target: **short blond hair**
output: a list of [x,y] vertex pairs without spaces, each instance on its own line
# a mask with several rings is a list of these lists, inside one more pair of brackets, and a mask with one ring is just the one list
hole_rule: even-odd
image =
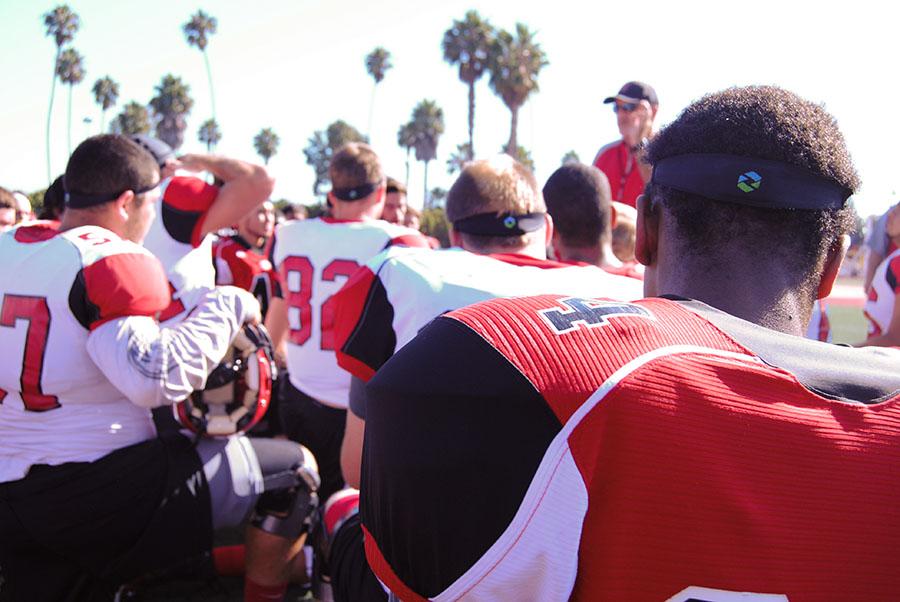
[[381,184],[385,179],[379,158],[372,148],[367,144],[356,142],[346,144],[336,151],[330,161],[328,172],[333,188],[345,189],[350,188],[355,188],[369,184]]
[[[533,174],[529,169],[508,155],[504,154],[490,159],[468,162],[448,192],[446,207],[447,218],[452,223],[475,215],[487,213],[522,215],[532,213],[546,213],[546,207],[541,191]],[[531,232],[518,236],[490,236],[461,233],[466,248],[486,252],[496,249],[514,250],[527,246],[538,233]]]
[[448,192],[446,210],[449,221],[454,222],[474,215],[491,212],[499,214],[510,213],[517,215],[546,212],[546,206],[541,192],[531,171],[513,158],[506,154],[489,159],[470,162],[464,168]]

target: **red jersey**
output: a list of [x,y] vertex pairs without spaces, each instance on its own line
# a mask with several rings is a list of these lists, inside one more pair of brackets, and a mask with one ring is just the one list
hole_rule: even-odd
[[629,150],[624,141],[619,140],[601,148],[594,160],[593,165],[605,173],[610,185],[612,200],[634,207],[638,196],[643,193],[645,184],[633,154]]
[[220,239],[213,244],[213,260],[216,276],[215,285],[233,285],[253,293],[260,303],[261,309],[261,315],[265,316],[268,310],[269,302],[273,295],[273,287],[277,280],[277,274],[267,256],[263,253],[258,252],[240,235],[234,235]]
[[900,352],[844,348],[770,331],[691,300],[644,299],[633,303],[555,296],[490,300],[439,317],[383,366],[367,386],[368,407],[361,507],[367,557],[377,576],[405,601],[426,599],[633,600],[886,600],[900,592],[900,577],[893,558],[900,536],[896,468],[900,459],[900,377],[895,370]]

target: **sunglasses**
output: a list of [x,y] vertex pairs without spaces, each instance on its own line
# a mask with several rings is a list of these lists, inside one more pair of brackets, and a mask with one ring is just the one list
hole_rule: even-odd
[[614,114],[622,111],[629,113],[633,111],[638,107],[638,103],[614,103],[612,107]]

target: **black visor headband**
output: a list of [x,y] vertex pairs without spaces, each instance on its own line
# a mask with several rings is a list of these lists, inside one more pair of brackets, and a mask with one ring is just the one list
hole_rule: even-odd
[[331,194],[336,198],[343,201],[354,201],[362,199],[368,196],[378,188],[381,184],[380,182],[378,183],[369,183],[353,188],[333,188]]
[[[111,201],[119,197],[124,191],[119,192],[93,195],[89,195],[71,192],[65,191],[65,205],[69,208],[78,209],[90,207]],[[138,190],[126,189],[127,190],[133,190],[135,196],[148,192],[159,186],[160,182],[159,182]]]
[[538,230],[545,224],[545,213],[533,213],[518,215],[507,213],[499,214],[491,212],[473,215],[453,222],[454,230],[468,234],[488,236],[518,236]]
[[849,191],[835,183],[816,176],[804,169],[780,162],[723,154],[687,154],[665,158],[654,165],[651,181],[655,184],[719,201],[759,207],[803,209],[808,210],[837,209],[843,207],[850,195]]

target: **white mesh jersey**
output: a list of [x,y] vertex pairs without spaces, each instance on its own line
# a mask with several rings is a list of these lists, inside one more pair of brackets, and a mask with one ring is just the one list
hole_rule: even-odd
[[200,236],[203,220],[218,195],[218,188],[195,177],[176,176],[165,181],[156,207],[157,215],[144,241],[144,246],[161,261],[166,271],[172,296],[170,305],[160,316],[160,322],[166,325],[176,323],[185,317],[197,304],[202,296],[215,286],[215,271],[210,258],[212,254],[212,235]]
[[638,279],[609,273],[595,266],[566,264],[514,254],[479,255],[460,249],[429,251],[418,249],[391,249],[373,258],[363,269],[359,270],[337,296],[337,317],[338,363],[356,377],[367,380],[400,348],[409,342],[431,320],[448,311],[493,298],[553,293],[589,297],[603,297],[619,300],[631,300],[643,297],[642,282]]
[[149,412],[129,401],[92,360],[87,350],[88,335],[100,326],[122,316],[153,316],[167,305],[169,298],[165,277],[158,261],[145,249],[97,226],[84,226],[60,233],[48,221],[23,227],[0,236],[0,347],[4,351],[0,368],[0,482],[23,478],[31,465],[94,460],[116,449],[156,436]]
[[876,269],[869,289],[865,306],[865,315],[868,321],[868,337],[874,337],[883,334],[890,325],[898,292],[900,288],[900,249],[890,254]]
[[346,221],[327,218],[318,218],[287,223],[277,231],[270,252],[271,262],[279,274],[279,283],[275,295],[284,299],[288,309],[289,334],[287,346],[288,367],[292,384],[301,391],[322,402],[335,407],[347,408],[350,376],[337,366],[333,334],[334,308],[332,297],[360,266],[387,247],[394,245],[428,247],[428,241],[417,231],[380,220]]

